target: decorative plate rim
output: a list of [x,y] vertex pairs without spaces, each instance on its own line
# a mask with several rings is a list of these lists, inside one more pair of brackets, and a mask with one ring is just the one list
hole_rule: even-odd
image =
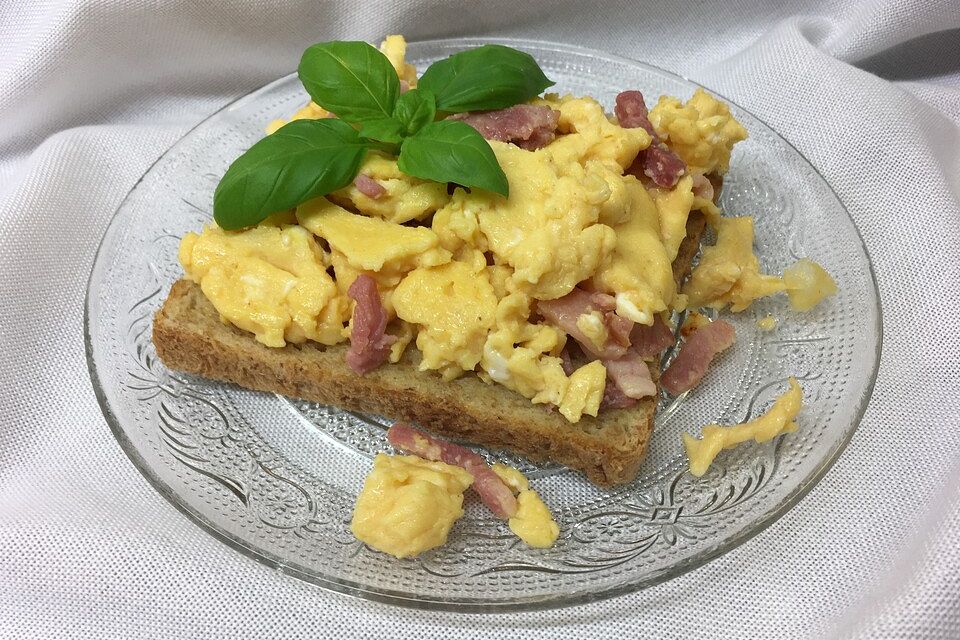
[[411,596],[391,589],[374,589],[350,580],[324,578],[266,551],[254,548],[242,539],[230,533],[182,500],[170,486],[155,473],[124,432],[102,386],[94,357],[91,330],[91,312],[94,302],[91,292],[94,278],[103,267],[102,259],[106,241],[117,224],[118,216],[138,187],[163,158],[208,121],[245,103],[260,93],[289,80],[296,72],[281,77],[230,102],[200,120],[157,157],[132,186],[111,216],[98,245],[88,279],[84,302],[83,326],[85,354],[93,391],[106,421],[121,448],[139,472],[159,494],[203,531],[247,557],[276,570],[327,590],[353,597],[417,609],[472,613],[528,612],[584,605],[631,593],[654,586],[689,572],[738,547],[769,527],[800,502],[822,479],[837,461],[852,439],[862,420],[875,388],[882,353],[883,335],[882,305],[874,266],[861,231],[836,191],[814,164],[785,137],[759,117],[724,95],[682,75],[651,64],[599,50],[538,39],[483,37],[459,37],[410,41],[411,45],[425,46],[476,45],[494,43],[533,48],[600,58],[636,67],[642,67],[678,79],[704,89],[742,110],[765,126],[805,162],[823,182],[849,221],[866,259],[867,273],[876,295],[875,310],[877,339],[873,367],[854,415],[851,427],[842,439],[826,452],[816,469],[800,482],[783,501],[763,514],[747,528],[715,544],[706,546],[694,556],[653,572],[636,581],[600,590],[580,590],[562,595],[520,597],[513,602],[500,603],[464,598],[453,601]]

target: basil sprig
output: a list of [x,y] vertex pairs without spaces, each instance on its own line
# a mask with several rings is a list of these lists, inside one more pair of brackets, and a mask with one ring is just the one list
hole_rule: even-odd
[[457,121],[437,121],[424,126],[421,130],[403,141],[398,161],[398,168],[406,174],[425,179],[469,185],[498,193],[504,196],[508,195],[509,185],[506,177],[487,141],[474,129],[465,123]]
[[418,84],[421,89],[433,92],[436,96],[438,109],[453,113],[469,111],[501,109],[518,104],[538,95],[555,83],[546,77],[532,56],[506,46],[491,44],[460,52],[433,64],[425,71]]
[[298,67],[299,78],[314,102],[346,121],[353,123],[361,123],[368,120],[390,117],[400,92],[399,78],[396,71],[384,54],[367,43],[335,41],[316,44],[305,50]]
[[310,199],[324,195],[349,185],[356,176],[368,146],[353,127],[339,119],[305,120],[290,122],[254,145],[231,165],[214,192],[214,219],[220,227],[229,230],[255,225],[273,213],[294,207]]
[[300,79],[313,101],[336,116],[327,120],[294,120],[260,141],[231,164],[214,193],[214,218],[222,228],[230,230],[257,224],[271,214],[343,188],[353,181],[367,151],[372,149],[396,155],[400,171],[419,178],[488,190],[507,197],[510,186],[488,142],[467,123],[435,119],[439,115],[477,110],[499,109],[530,100],[552,84],[530,55],[501,45],[487,45],[452,55],[428,67],[417,87],[401,95],[399,77],[390,62],[379,50],[365,42],[334,42],[317,43],[306,50],[297,69]]

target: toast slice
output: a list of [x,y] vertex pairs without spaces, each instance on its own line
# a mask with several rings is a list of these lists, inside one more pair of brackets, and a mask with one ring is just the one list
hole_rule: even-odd
[[[435,373],[418,371],[419,353],[411,347],[398,363],[385,365],[361,377],[345,364],[346,344],[329,347],[314,343],[271,348],[258,343],[247,333],[220,321],[219,315],[195,283],[183,279],[175,283],[153,323],[153,339],[158,355],[167,367],[254,389],[418,423],[435,433],[494,448],[505,448],[537,461],[551,460],[580,471],[600,486],[632,481],[645,455],[652,430],[658,397],[645,398],[630,408],[606,410],[596,418],[584,415],[579,423],[571,424],[560,415],[504,387],[485,383],[472,374],[450,382],[444,382]],[[699,212],[692,212],[687,224],[687,233],[673,266],[678,282],[687,276],[706,222]],[[659,371],[653,365],[650,371],[656,381]]]

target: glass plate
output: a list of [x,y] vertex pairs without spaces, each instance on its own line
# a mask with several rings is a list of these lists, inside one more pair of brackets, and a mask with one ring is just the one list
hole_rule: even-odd
[[[761,301],[747,312],[728,316],[737,328],[738,342],[711,370],[703,385],[659,412],[649,455],[634,483],[608,491],[557,465],[538,465],[498,452],[484,452],[526,471],[560,523],[560,537],[552,550],[529,549],[468,496],[465,515],[454,527],[447,545],[414,559],[397,560],[363,546],[348,531],[352,507],[375,452],[388,449],[384,435],[386,420],[218,383],[167,370],[156,358],[150,337],[152,317],[181,271],[176,259],[179,237],[209,221],[213,190],[231,160],[261,137],[271,119],[288,116],[308,99],[294,74],[234,102],[193,129],[150,168],[122,203],[103,238],[90,279],[86,307],[86,345],[91,378],[109,425],[131,460],[160,493],[203,528],[241,552],[282,571],[336,591],[407,606],[465,611],[525,610],[583,603],[653,585],[696,567],[750,538],[795,504],[827,470],[849,440],[870,397],[878,365],[881,335],[878,295],[869,260],[858,231],[829,185],[791,145],[744,109],[730,106],[751,135],[736,148],[720,201],[726,215],[755,215],[757,251],[765,271],[777,273],[803,255],[818,261],[837,279],[840,293],[808,314],[792,314],[783,296]],[[652,99],[663,93],[689,98],[696,84],[651,66],[597,52],[547,42],[499,41],[530,52],[557,83],[555,91],[594,95],[610,109],[617,91],[637,87]],[[806,397],[797,432],[763,445],[751,443],[721,454],[711,472],[699,479],[687,474],[680,436],[711,422],[736,423],[760,414],[784,387],[789,374],[800,379]],[[412,43],[408,55],[421,71],[431,62],[486,39]],[[754,322],[770,312],[780,320],[775,331],[761,332]]]

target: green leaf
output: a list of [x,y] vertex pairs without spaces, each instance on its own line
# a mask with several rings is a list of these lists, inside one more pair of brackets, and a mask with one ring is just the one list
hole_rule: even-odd
[[428,123],[433,122],[436,112],[436,98],[431,92],[417,88],[410,90],[400,96],[394,108],[394,117],[403,127],[406,135],[412,135]]
[[396,71],[384,54],[366,42],[334,41],[316,44],[308,48],[302,56],[298,69],[299,77],[313,101],[347,122],[360,122],[365,120],[391,117],[399,92],[399,79]]
[[427,124],[414,135],[403,140],[398,161],[399,170],[409,175],[439,182],[453,182],[464,186],[480,188],[508,196],[509,186],[507,179],[487,141],[475,130],[467,124],[457,121],[438,121]]
[[339,119],[294,120],[258,142],[231,164],[215,190],[214,199],[214,219],[221,228],[231,230],[257,224],[271,214],[291,208],[310,199],[324,195],[348,185],[356,177],[367,147],[353,127]]
[[394,144],[398,144],[402,141],[404,129],[401,123],[396,119],[392,117],[364,121],[361,126],[360,135],[368,139]]
[[526,53],[501,45],[486,45],[454,54],[431,65],[418,82],[418,88],[432,92],[436,97],[437,110],[449,112],[501,109],[527,101],[555,83],[546,77],[533,57]]

